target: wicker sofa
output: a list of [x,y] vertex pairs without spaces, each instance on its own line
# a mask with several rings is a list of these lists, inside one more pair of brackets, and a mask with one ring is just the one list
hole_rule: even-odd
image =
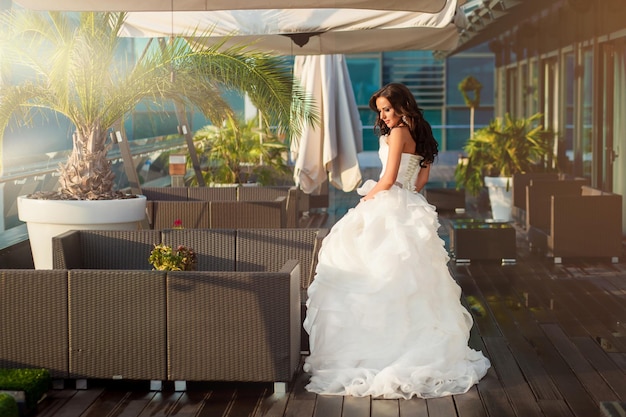
[[292,259],[276,272],[223,272],[219,271],[177,272],[103,269],[49,270],[0,270],[3,286],[0,296],[0,334],[0,367],[9,368],[33,367],[49,369],[54,378],[88,379],[175,380],[245,381],[287,383],[292,379],[300,359],[300,322],[299,295],[300,264]]
[[[286,381],[287,373],[291,376],[302,349],[308,349],[308,337],[302,328],[306,291],[314,275],[317,253],[327,229],[283,229],[180,229],[117,231],[71,231],[53,238],[53,265],[60,270],[69,270],[70,278],[75,270],[90,275],[105,285],[96,292],[111,295],[106,303],[113,306],[123,294],[130,293],[145,307],[148,299],[165,300],[156,304],[166,308],[165,320],[159,318],[155,320],[163,326],[155,334],[166,334],[167,370],[164,379],[185,380]],[[150,270],[147,258],[153,245],[161,242],[170,245],[184,244],[193,248],[198,256],[197,272],[171,272],[150,281],[166,291],[163,299],[160,294],[141,296],[141,286],[117,292],[145,274],[161,274]],[[91,308],[87,302],[79,317],[89,317],[89,324],[80,328],[93,334],[83,340],[98,340],[94,346],[113,342],[97,338],[95,334],[107,335],[107,328],[114,319]],[[76,367],[76,358],[92,348],[70,349],[72,377],[99,378],[112,377],[113,368],[104,372]],[[125,308],[115,307],[111,309],[124,312],[125,317],[135,317],[126,326],[146,325],[142,321],[145,317],[163,317],[162,311],[135,311],[131,304]],[[159,357],[154,351],[151,356],[156,372],[146,375],[133,374],[141,379],[161,379],[163,371]],[[94,366],[103,366],[96,356],[83,360]],[[253,352],[236,352],[238,346],[254,346]],[[234,334],[240,323],[246,330],[235,339]],[[250,357],[252,353],[266,357],[265,361]],[[193,314],[198,311],[219,313],[219,315]],[[150,345],[165,346],[160,339]],[[274,371],[279,363],[283,364],[280,372]],[[73,340],[82,340],[78,335],[72,335]],[[232,340],[228,346],[219,341]],[[288,356],[290,366],[286,367],[284,362]],[[146,294],[154,294],[147,287]]]
[[[302,324],[303,295],[312,277],[317,252],[326,229],[285,229],[184,229],[113,231],[71,231],[53,238],[53,270],[0,270],[0,367],[42,367],[50,369],[54,378],[93,379],[119,378],[164,381],[246,381],[284,383],[291,380],[299,363],[303,335]],[[159,242],[192,246],[198,255],[198,270],[186,272],[153,271],[147,260],[150,250]]]
[[[306,195],[295,186],[243,186],[239,187],[144,187],[141,192],[148,198],[148,212],[153,230],[171,227],[174,220],[181,219],[187,227],[208,228],[254,228],[263,227],[272,228],[281,227],[296,228],[303,212],[308,210]],[[184,202],[188,202],[184,205],[172,203]]]
[[[529,243],[533,249],[553,256],[555,263],[561,263],[563,258],[608,258],[615,264],[623,254],[622,239],[622,196],[596,189],[586,185],[580,185],[577,192],[556,192],[550,195],[548,205],[547,212],[531,221],[528,230]],[[533,184],[527,188],[532,192]],[[544,189],[546,184],[541,185]]]

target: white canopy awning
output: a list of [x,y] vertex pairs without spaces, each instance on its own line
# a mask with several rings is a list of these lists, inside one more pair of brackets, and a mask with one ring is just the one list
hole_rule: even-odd
[[[37,10],[80,11],[198,11],[231,10],[276,9],[336,8],[340,5],[337,0],[318,0],[314,1],[302,0],[247,0],[241,1],[231,0],[82,0],[16,0],[16,2],[24,7]],[[378,0],[341,0],[341,7],[347,9],[377,9],[436,13],[442,10],[446,4],[446,0],[389,0],[382,2]]]
[[248,45],[252,48],[280,55],[307,55],[370,52],[397,50],[423,50],[444,51],[454,49],[458,43],[458,29],[454,23],[457,6],[465,0],[428,0],[400,1],[344,0],[338,9],[336,0],[299,1],[293,0],[278,0],[270,2],[266,0],[227,1],[191,0],[97,0],[15,0],[25,7],[44,10],[124,10],[129,12],[122,35],[132,37],[188,36],[193,33],[211,33],[200,42],[207,43],[218,42],[228,38],[227,44]]

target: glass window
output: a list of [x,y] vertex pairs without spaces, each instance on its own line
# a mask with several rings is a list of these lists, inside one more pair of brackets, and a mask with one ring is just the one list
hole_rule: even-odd
[[453,56],[447,60],[446,83],[446,104],[449,106],[464,106],[465,104],[462,94],[458,89],[459,83],[465,78],[470,75],[477,79],[482,85],[480,106],[494,106],[494,75],[495,65],[493,57],[468,57],[460,56],[456,58]]
[[506,84],[507,96],[506,94],[507,99],[505,111],[506,112],[512,115],[517,115],[517,109],[518,87],[517,89],[518,81],[518,76],[517,67],[507,69],[506,73],[507,77]]
[[529,114],[534,114],[539,112],[539,62],[537,59],[533,59],[530,64],[530,69],[528,90],[529,110]]
[[529,104],[528,96],[529,90],[529,80],[528,67],[526,63],[520,65],[520,73],[521,83],[520,87],[521,93],[521,112],[517,115],[518,117],[525,114],[526,110]]
[[373,126],[376,119],[376,113],[369,108],[369,98],[380,88],[381,72],[381,55],[377,53],[375,54],[354,55],[346,56],[346,61],[357,105],[359,109],[360,118],[363,128],[363,151],[378,150],[378,139],[373,130]]
[[559,169],[563,172],[573,174],[574,148],[574,114],[575,92],[575,58],[573,53],[568,53],[563,56],[564,68],[564,97],[565,101],[564,112],[564,129],[559,148],[558,163]]
[[[469,112],[465,109],[451,109],[449,108],[446,115],[447,119],[446,132],[447,150],[462,150],[470,136],[470,127]],[[475,111],[475,119],[474,124],[475,130],[479,129],[489,124],[493,117],[493,108],[483,108],[481,107]]]
[[373,57],[351,56],[346,58],[346,60],[355,97],[358,106],[363,106],[367,107],[370,97],[380,88],[381,70],[380,56],[378,54]]
[[592,146],[593,132],[592,125],[593,111],[592,107],[593,103],[593,52],[589,49],[583,52],[583,95],[582,130],[581,135],[582,143],[583,171],[583,176],[591,178],[592,173]]

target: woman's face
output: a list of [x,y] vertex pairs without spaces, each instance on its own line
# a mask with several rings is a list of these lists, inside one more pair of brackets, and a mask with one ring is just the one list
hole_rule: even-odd
[[379,114],[379,118],[387,125],[387,127],[391,128],[399,124],[402,116],[397,115],[391,104],[387,98],[383,97],[378,97],[376,100],[376,106]]

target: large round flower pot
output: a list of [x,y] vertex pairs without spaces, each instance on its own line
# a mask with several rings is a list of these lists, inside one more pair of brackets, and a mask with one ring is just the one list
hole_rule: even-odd
[[20,195],[17,200],[19,220],[26,222],[35,269],[53,269],[52,252],[52,238],[69,230],[129,230],[138,229],[140,222],[146,217],[146,196],[140,196],[135,198],[108,200],[54,200],[32,199]]
[[495,220],[508,222],[512,220],[512,177],[486,177],[483,179],[488,190],[492,214],[492,218]]

